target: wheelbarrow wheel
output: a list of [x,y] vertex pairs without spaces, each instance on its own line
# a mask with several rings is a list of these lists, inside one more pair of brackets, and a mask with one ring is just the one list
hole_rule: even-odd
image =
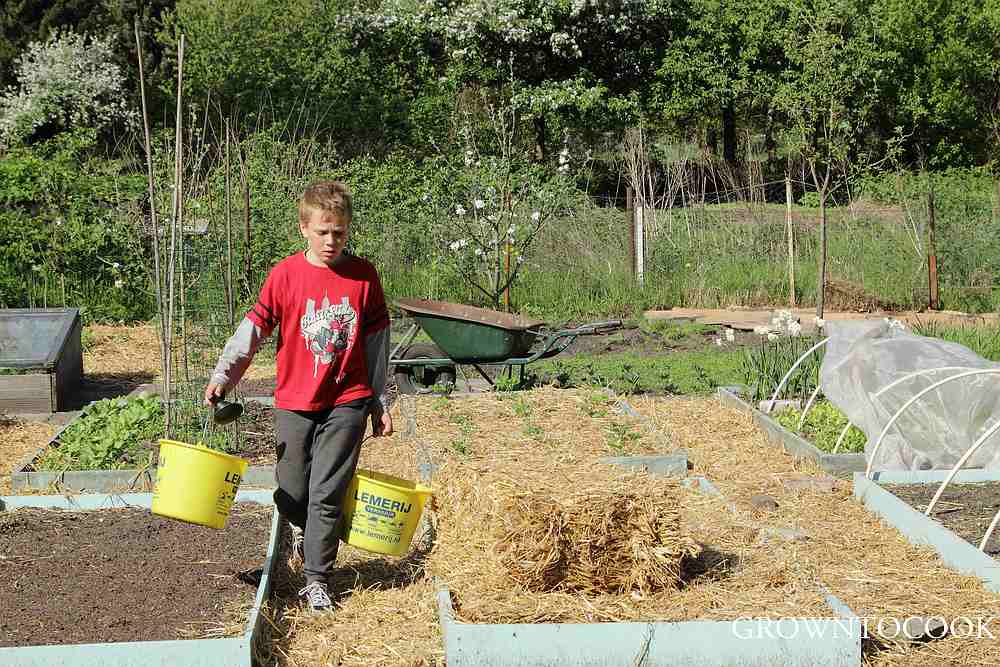
[[[394,377],[400,394],[420,394],[431,393],[439,386],[446,387],[449,392],[454,387],[456,378],[456,370],[454,364],[449,363],[445,364],[436,363],[428,366],[395,366]],[[441,359],[447,357],[438,347],[432,344],[418,343],[409,346],[400,358],[406,360],[421,359]]]

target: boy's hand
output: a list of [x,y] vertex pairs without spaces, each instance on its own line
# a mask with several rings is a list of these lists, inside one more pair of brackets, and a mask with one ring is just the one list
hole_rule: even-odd
[[211,405],[224,397],[228,388],[225,384],[218,384],[211,381],[207,386],[205,391],[204,402],[205,405]]
[[387,437],[393,435],[393,422],[391,416],[388,411],[382,411],[381,415],[377,415],[373,413],[371,419],[372,423],[373,437]]

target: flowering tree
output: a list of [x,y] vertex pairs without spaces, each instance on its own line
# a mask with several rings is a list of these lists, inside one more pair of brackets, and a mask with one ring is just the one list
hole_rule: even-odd
[[646,91],[664,50],[684,21],[683,2],[670,0],[472,0],[445,2],[425,0],[386,0],[377,13],[356,13],[342,16],[341,26],[357,35],[397,29],[402,25],[431,41],[440,52],[446,79],[461,87],[477,87],[498,90],[506,86],[511,74],[515,82],[515,99],[521,112],[531,120],[540,157],[546,157],[546,117],[572,118],[596,129],[631,125],[641,110]]
[[115,63],[111,39],[91,38],[71,32],[56,33],[43,43],[32,43],[17,62],[18,87],[10,87],[0,95],[0,145],[9,146],[17,142],[30,141],[46,130],[52,133],[76,127],[91,127],[99,130],[119,121],[132,122],[136,117],[135,111],[127,106],[123,72]]
[[573,185],[564,172],[552,177],[536,165],[521,164],[496,156],[479,157],[471,148],[466,154],[462,189],[455,192],[457,199],[445,216],[439,232],[445,262],[455,270],[495,308],[499,308],[503,293],[516,282],[532,244],[547,223],[570,212],[573,207]]
[[451,200],[440,203],[445,210],[438,232],[444,259],[471,286],[483,295],[494,308],[499,308],[501,297],[517,280],[530,247],[549,220],[570,214],[579,195],[571,174],[571,157],[567,147],[559,154],[559,166],[553,174],[525,153],[518,139],[520,107],[511,81],[498,103],[484,95],[483,102],[493,130],[485,152],[477,148],[473,128],[467,125],[462,132],[467,146],[460,164],[453,165],[446,181],[454,185],[449,189]]

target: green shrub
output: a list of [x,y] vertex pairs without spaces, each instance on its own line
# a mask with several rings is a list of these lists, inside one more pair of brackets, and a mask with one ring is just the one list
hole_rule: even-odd
[[12,149],[0,161],[0,307],[80,306],[86,321],[148,319],[153,307],[138,229],[141,212],[129,203],[138,201],[144,193],[144,178],[129,172],[126,163],[92,157],[96,137],[93,131],[73,131],[35,146]]

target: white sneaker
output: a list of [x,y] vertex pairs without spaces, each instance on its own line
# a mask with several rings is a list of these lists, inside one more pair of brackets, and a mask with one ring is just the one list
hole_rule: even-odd
[[309,584],[298,592],[298,596],[305,597],[312,611],[327,611],[332,609],[332,599],[329,597],[327,584],[317,581]]

